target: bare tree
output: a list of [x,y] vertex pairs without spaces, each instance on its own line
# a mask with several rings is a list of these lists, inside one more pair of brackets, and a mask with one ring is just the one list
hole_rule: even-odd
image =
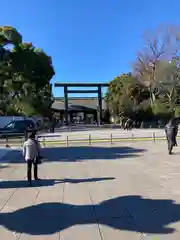
[[154,30],[149,31],[144,34],[144,45],[141,51],[137,55],[136,61],[134,65],[134,72],[138,78],[140,82],[141,82],[147,86],[149,90],[150,98],[151,105],[153,105],[156,98],[156,94],[158,94],[159,88],[161,85],[161,80],[164,78],[163,63],[167,63],[175,59],[179,58],[179,54],[180,50],[179,46],[180,32],[180,26],[161,26]]

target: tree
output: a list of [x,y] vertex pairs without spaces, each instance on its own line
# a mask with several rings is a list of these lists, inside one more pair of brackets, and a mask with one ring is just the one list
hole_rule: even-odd
[[149,92],[151,106],[153,106],[157,96],[159,95],[159,90],[162,86],[161,81],[164,78],[163,63],[167,63],[178,56],[180,50],[179,45],[179,32],[180,27],[167,26],[158,28],[154,31],[149,32],[145,37],[144,46],[141,52],[137,53],[137,60],[134,66],[134,72],[140,81],[148,88]]
[[152,110],[152,114],[153,113],[155,118],[158,119],[165,119],[165,120],[170,118],[174,116],[172,115],[174,115],[172,110],[168,103],[164,101],[163,102],[160,98],[160,100],[155,100]]
[[180,96],[180,26],[162,26],[145,34],[144,45],[141,51],[137,54],[137,58],[133,68],[133,74],[123,74],[111,81],[106,97],[107,105],[110,111],[114,116],[129,117],[134,118],[139,121],[146,120],[156,120],[161,118],[165,119],[174,116],[179,116]]
[[8,105],[9,101],[9,94],[10,90],[8,88],[9,82],[12,78],[11,56],[11,50],[7,48],[8,45],[17,46],[22,42],[22,36],[18,33],[16,29],[8,26],[3,26],[5,27],[0,27],[0,101],[1,109],[3,113],[6,113],[6,109]]
[[129,117],[134,118],[132,117],[136,114],[137,108],[139,103],[144,100],[145,96],[145,90],[135,77],[133,77],[131,73],[127,73],[129,74],[121,74],[123,75],[117,77],[113,80],[110,83],[106,97],[106,99],[107,105],[110,111],[113,116],[120,116],[121,118],[125,117]]
[[172,60],[171,62],[167,63],[166,64],[164,70],[164,75],[160,83],[161,89],[160,87],[159,99],[160,99],[166,104],[168,104],[172,112],[174,112],[177,105],[179,104],[180,100],[180,76],[179,67],[177,64],[176,60]]
[[[14,71],[14,79],[11,86],[14,91],[13,99],[14,98],[22,99],[20,101],[26,103],[26,107],[31,103],[31,107],[27,107],[31,109],[32,115],[34,111],[44,115],[46,112],[49,116],[49,111],[51,110],[51,106],[53,101],[52,94],[52,88],[50,82],[55,72],[53,67],[51,58],[44,53],[43,50],[35,48],[31,43],[22,43],[18,48],[14,48],[13,51],[14,54],[12,64]],[[26,113],[29,114],[31,113]]]
[[41,88],[39,92],[35,94],[33,99],[32,106],[34,106],[35,109],[44,116],[51,118],[53,116],[51,116],[52,114],[51,107],[54,100],[53,96],[52,95],[52,85],[50,84],[48,84]]
[[0,27],[0,45],[4,47],[5,46],[9,44],[12,44],[17,46],[18,45],[22,42],[22,37],[20,33],[14,28],[10,26],[4,26]]
[[[30,43],[22,43],[22,38],[20,34],[14,28],[8,27],[0,27],[0,40],[2,49],[5,54],[6,51],[6,58],[3,57],[0,62],[0,78],[1,100],[1,107],[7,108],[7,106],[11,106],[10,109],[14,108],[17,113],[27,115],[32,115],[36,113],[43,114],[51,109],[51,105],[53,100],[52,95],[52,90],[50,82],[54,74],[55,74],[51,59],[42,49],[36,48]],[[12,44],[12,48],[5,48],[8,44]],[[6,113],[6,109],[4,109],[4,113]]]

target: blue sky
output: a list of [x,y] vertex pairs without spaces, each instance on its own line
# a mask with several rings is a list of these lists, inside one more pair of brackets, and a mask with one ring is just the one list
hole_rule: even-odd
[[[72,0],[32,0],[28,1],[20,0],[7,0],[1,2],[0,24],[14,26],[23,36],[23,40],[31,42],[36,46],[41,48],[52,57],[56,73],[53,82],[108,82],[121,73],[130,71],[133,62],[136,56],[136,52],[140,50],[142,46],[142,36],[145,31],[163,24],[179,24],[180,20],[179,16],[180,0],[174,0],[168,1],[162,0]],[[55,96],[62,96],[62,89],[54,89],[53,91]]]

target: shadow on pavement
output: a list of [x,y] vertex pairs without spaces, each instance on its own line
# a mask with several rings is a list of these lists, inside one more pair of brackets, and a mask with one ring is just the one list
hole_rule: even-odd
[[[100,177],[102,178],[98,178],[78,179],[67,179],[69,178],[61,179],[45,179],[38,181],[34,181],[33,184],[34,187],[39,187],[52,186],[56,184],[65,183],[69,183],[74,184],[90,182],[95,182],[102,181],[113,180],[116,178],[112,177]],[[15,188],[26,188],[28,184],[27,181],[28,180],[18,180],[14,181],[0,181],[0,189]]]
[[168,226],[168,224],[174,223],[180,220],[180,205],[170,200],[143,199],[141,196],[136,196],[130,195],[107,200],[95,205],[77,205],[55,202],[44,203],[31,206],[16,210],[15,212],[0,213],[0,225],[14,232],[24,233],[32,235],[46,235],[55,233],[76,225],[91,224],[95,224],[97,223],[108,226],[115,229],[138,232],[149,233],[168,234],[172,233],[176,230]]
[[[131,158],[138,157],[139,155],[138,154],[146,151],[145,149],[141,149],[130,147],[125,146],[119,147],[110,147],[80,146],[73,146],[69,147],[60,147],[42,148],[41,150],[41,154],[47,161],[60,162],[72,162],[88,160],[96,160],[100,159],[105,160]],[[24,163],[24,158],[23,160],[22,152],[19,150],[15,150],[13,151],[8,153],[5,157],[1,159],[1,162],[20,163]]]

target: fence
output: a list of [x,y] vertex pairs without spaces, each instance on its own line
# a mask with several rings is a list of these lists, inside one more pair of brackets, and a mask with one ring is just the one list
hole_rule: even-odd
[[[120,137],[114,136],[113,136],[112,132],[110,135],[103,138],[95,138],[90,134],[89,133],[87,138],[73,138],[67,135],[63,140],[59,138],[63,136],[57,135],[53,140],[53,137],[47,136],[38,136],[38,139],[41,144],[42,147],[53,146],[67,146],[67,147],[74,144],[88,144],[90,147],[92,144],[103,143],[107,143],[111,145],[113,145],[113,143],[128,142],[147,141],[151,141],[155,143],[157,141],[162,140],[166,140],[166,136],[159,136],[154,132],[153,131],[152,136],[146,136],[148,137],[142,136],[138,136],[133,133],[132,132],[131,136],[125,137]],[[11,136],[0,140],[0,146],[11,147],[22,147],[25,140],[24,136],[16,138]],[[178,136],[177,139],[180,139],[180,136]]]

